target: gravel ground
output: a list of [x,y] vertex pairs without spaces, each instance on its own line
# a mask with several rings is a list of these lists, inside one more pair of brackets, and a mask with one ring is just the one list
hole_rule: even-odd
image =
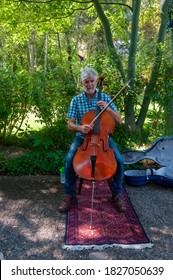
[[58,212],[57,208],[63,196],[63,187],[58,176],[18,176],[14,177],[6,176],[0,176],[0,259],[13,260],[70,260],[87,259],[132,260],[173,260],[173,192],[173,188],[167,188],[153,184],[149,184],[141,187],[132,187],[125,185],[125,187],[140,221],[153,244],[153,248],[137,249],[131,249],[113,248],[100,251],[90,249],[81,251],[69,251],[63,249],[64,240],[66,215]]

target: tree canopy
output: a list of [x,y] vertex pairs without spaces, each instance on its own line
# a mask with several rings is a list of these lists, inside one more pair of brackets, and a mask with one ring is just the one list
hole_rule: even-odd
[[47,126],[52,126],[59,119],[65,118],[66,111],[71,97],[81,90],[79,77],[80,71],[85,65],[92,65],[101,74],[106,76],[105,90],[112,96],[130,79],[131,88],[126,95],[119,97],[118,106],[124,117],[126,131],[141,132],[144,126],[150,105],[155,106],[156,113],[153,122],[155,126],[158,122],[158,115],[162,111],[166,129],[171,133],[173,128],[172,121],[173,110],[172,101],[173,83],[171,78],[173,71],[172,65],[173,57],[173,35],[172,18],[173,2],[169,0],[138,0],[107,0],[103,1],[97,0],[74,0],[2,0],[0,4],[0,56],[1,88],[0,97],[1,101],[0,114],[0,122],[1,134],[5,135],[16,127],[16,123],[23,122],[28,112],[34,110],[41,121]]

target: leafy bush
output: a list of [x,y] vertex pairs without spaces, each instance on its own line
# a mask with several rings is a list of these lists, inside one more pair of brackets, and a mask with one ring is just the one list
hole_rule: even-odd
[[17,146],[23,147],[27,150],[31,150],[28,152],[22,156],[15,158],[6,160],[1,154],[0,157],[0,175],[33,175],[38,174],[55,175],[59,174],[59,170],[64,164],[64,158],[67,151],[74,135],[68,131],[67,125],[65,120],[58,121],[56,126],[49,127],[45,127],[38,131],[31,131],[30,134],[24,136],[26,137],[20,138],[10,136],[6,138],[5,144],[9,146]]
[[39,131],[31,132],[29,136],[28,137],[29,146],[33,149],[39,151],[48,151],[61,150],[65,152],[67,152],[68,149],[74,135],[70,132],[69,131],[67,127],[66,120],[59,120],[54,125],[49,127],[45,127]]
[[16,72],[15,74],[10,71],[1,70],[0,73],[0,134],[3,142],[7,135],[15,134],[20,131],[21,127],[30,108],[30,98],[31,100],[30,91],[31,87],[30,76],[27,72],[23,71]]
[[0,174],[3,175],[34,175],[38,174],[51,175],[55,175],[59,174],[59,169],[63,166],[64,160],[64,154],[62,151],[58,150],[54,152],[45,152],[47,151],[41,152],[30,152],[22,156],[16,158],[10,159],[7,160],[1,157],[0,164]]

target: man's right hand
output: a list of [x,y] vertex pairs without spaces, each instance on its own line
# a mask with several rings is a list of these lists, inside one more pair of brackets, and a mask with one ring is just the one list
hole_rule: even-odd
[[86,125],[81,125],[81,131],[83,134],[87,134],[92,130],[92,126],[90,125],[84,124]]

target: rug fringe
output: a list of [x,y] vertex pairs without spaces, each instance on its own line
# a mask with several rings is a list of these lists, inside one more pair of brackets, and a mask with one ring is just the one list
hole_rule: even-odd
[[119,244],[115,243],[113,244],[93,245],[63,245],[63,249],[68,250],[78,250],[80,251],[88,249],[93,249],[100,250],[100,251],[105,249],[110,248],[118,247],[126,249],[137,249],[152,248],[153,244],[152,242],[148,243],[134,244]]

